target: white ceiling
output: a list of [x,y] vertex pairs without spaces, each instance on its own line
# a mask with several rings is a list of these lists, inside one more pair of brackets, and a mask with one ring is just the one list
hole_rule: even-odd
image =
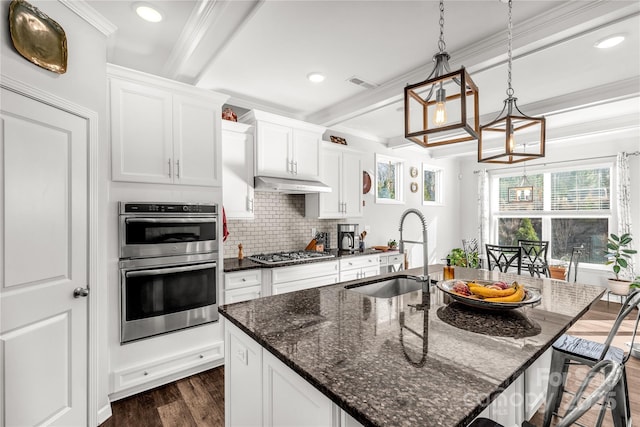
[[[403,87],[424,80],[433,68],[431,58],[437,51],[439,9],[437,0],[366,0],[350,1],[320,0],[198,0],[145,0],[163,12],[165,21],[153,25],[136,17],[130,0],[88,0],[89,4],[118,28],[109,40],[108,62],[177,80],[231,95],[230,104],[244,108],[256,108],[328,126],[335,131],[366,137],[393,145],[405,144],[402,107]],[[640,1],[560,1],[514,0],[513,5],[514,42],[513,85],[520,108],[529,115],[549,115],[548,134],[561,134],[561,128],[594,121],[591,117],[624,116],[627,123],[614,125],[640,128]],[[499,0],[445,1],[445,39],[452,70],[464,64],[480,89],[481,124],[490,120],[501,110],[506,88],[506,49],[507,5]],[[621,33],[627,37],[622,44],[606,51],[593,48],[594,42],[606,36]],[[314,70],[326,74],[324,83],[312,84],[305,77]],[[370,90],[347,81],[353,76],[375,85]],[[586,105],[591,106],[589,115],[571,112]],[[599,120],[612,126],[612,120]],[[441,153],[452,152],[443,147]]]

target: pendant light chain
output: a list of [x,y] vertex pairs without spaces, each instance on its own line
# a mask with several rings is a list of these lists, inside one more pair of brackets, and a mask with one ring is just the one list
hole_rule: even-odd
[[438,43],[439,52],[441,53],[445,52],[446,48],[446,45],[444,39],[444,0],[440,0],[439,6],[440,14],[439,24],[440,28],[440,33]]
[[512,32],[512,0],[509,0],[508,5],[508,88],[506,92],[507,96],[511,99],[514,94],[514,91],[512,87],[512,37],[513,39]]

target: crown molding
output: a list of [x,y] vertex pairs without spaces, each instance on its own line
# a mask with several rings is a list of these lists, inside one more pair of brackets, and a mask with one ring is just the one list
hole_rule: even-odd
[[84,0],[58,0],[60,3],[68,8],[107,37],[111,36],[117,29],[116,26],[90,6],[88,2]]

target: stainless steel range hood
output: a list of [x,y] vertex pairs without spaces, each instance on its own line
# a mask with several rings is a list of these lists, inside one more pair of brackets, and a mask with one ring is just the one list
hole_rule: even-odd
[[329,186],[319,181],[301,180],[282,178],[259,176],[255,176],[254,181],[255,191],[272,192],[278,192],[288,194],[302,194],[326,192],[330,192],[333,190]]

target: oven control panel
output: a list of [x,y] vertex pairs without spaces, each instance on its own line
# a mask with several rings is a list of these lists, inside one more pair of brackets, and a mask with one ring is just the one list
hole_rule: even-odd
[[140,202],[120,202],[120,213],[123,214],[148,213],[189,214],[217,214],[217,205],[213,204],[178,204],[162,203]]

